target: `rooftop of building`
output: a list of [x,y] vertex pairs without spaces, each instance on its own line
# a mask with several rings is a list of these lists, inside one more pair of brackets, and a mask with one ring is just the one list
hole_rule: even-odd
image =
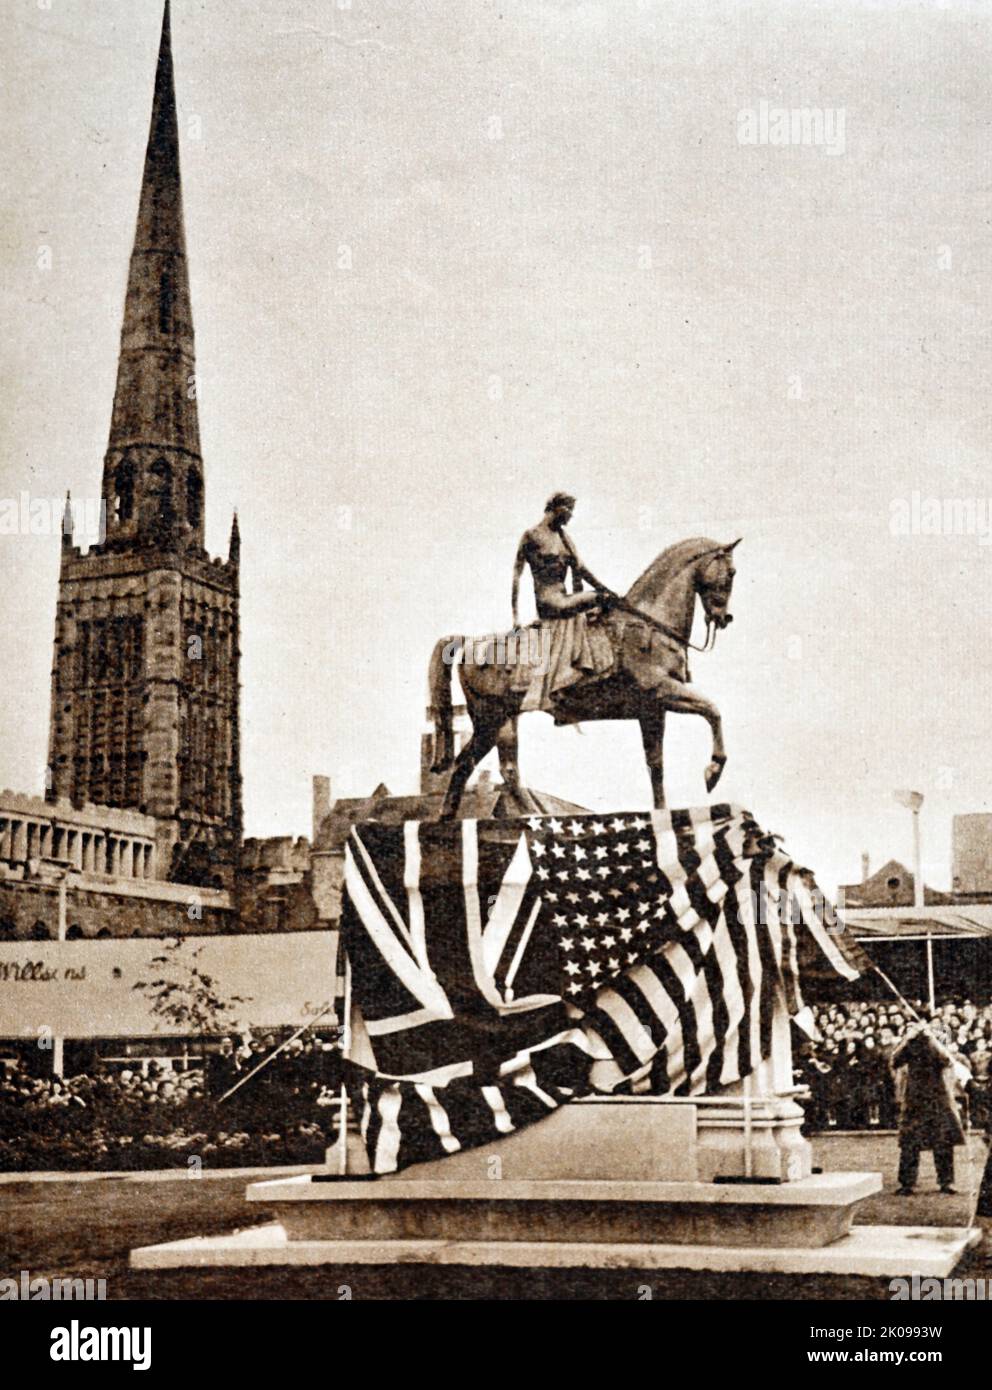
[[156,819],[136,809],[89,803],[76,806],[66,797],[49,800],[43,797],[6,788],[0,790],[0,817],[22,816],[42,821],[66,823],[76,826],[95,827],[155,839]]
[[[880,868],[857,884],[841,885],[839,890],[843,903],[849,908],[883,908],[912,907],[915,900],[915,882],[913,873],[897,860],[891,859]],[[929,907],[954,903],[953,895],[924,885],[924,904]]]
[[[338,798],[322,821],[314,841],[314,851],[340,851],[353,824],[371,820],[393,825],[413,820],[429,821],[438,819],[444,798],[443,790],[402,796],[395,795],[382,782],[368,797]],[[483,771],[476,782],[467,788],[458,812],[458,819],[496,820],[518,816],[521,812],[507,799],[505,784],[494,780],[488,771]],[[587,808],[544,792],[527,789],[542,815],[571,815],[588,813]]]

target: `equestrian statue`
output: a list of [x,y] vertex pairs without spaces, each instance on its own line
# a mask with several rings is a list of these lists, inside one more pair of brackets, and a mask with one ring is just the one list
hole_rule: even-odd
[[[740,539],[726,545],[699,538],[678,543],[661,552],[623,597],[605,586],[586,569],[565,529],[573,514],[576,499],[558,492],[548,500],[542,520],[521,537],[515,561],[512,590],[513,629],[508,633],[480,637],[448,636],[435,644],[429,671],[431,714],[435,730],[433,772],[451,772],[440,819],[454,818],[473,770],[494,746],[498,748],[501,771],[512,806],[522,814],[541,810],[520,782],[517,749],[517,716],[534,711],[549,713],[559,725],[595,720],[635,719],[639,722],[656,807],[664,807],[663,745],[666,712],[699,714],[712,730],[711,759],[704,774],[707,792],[717,784],[726,761],[720,715],[716,706],[690,683],[687,650],[709,650],[717,632],[732,622],[729,605],[735,571],[732,553]],[[451,676],[457,664],[473,735],[455,757]],[[523,629],[518,624],[519,581],[525,566],[531,569],[539,620]],[[697,596],[707,623],[706,642],[698,648],[690,640]]]

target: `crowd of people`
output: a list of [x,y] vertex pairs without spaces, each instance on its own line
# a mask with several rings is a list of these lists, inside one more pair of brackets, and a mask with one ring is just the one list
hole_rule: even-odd
[[[132,1066],[103,1063],[74,1076],[39,1078],[17,1069],[0,1072],[0,1169],[11,1171],[60,1167],[117,1168],[159,1167],[184,1162],[193,1154],[215,1165],[255,1162],[319,1162],[336,1122],[341,1073],[340,1049],[311,1036],[293,1041],[278,1054],[275,1035],[227,1039],[189,1070],[175,1070],[170,1062],[152,1060]],[[273,1060],[248,1081],[251,1071],[268,1056]]]
[[[281,1162],[319,1162],[338,1125],[342,1070],[340,1046],[309,1033],[280,1048],[276,1034],[227,1038],[210,1046],[198,1063],[180,1071],[167,1060],[100,1062],[73,1076],[36,1078],[17,1068],[0,1071],[0,1169],[11,1171],[48,1168],[136,1168],[183,1164],[194,1154],[215,1165]],[[915,1014],[929,1015],[923,1003],[856,1001],[815,1006],[816,1038],[799,1042],[795,1049],[796,1082],[803,1090],[808,1132],[867,1129],[894,1130],[899,1125],[907,1070],[892,1061],[916,1025]],[[992,1120],[992,1002],[980,1006],[967,999],[937,1008],[928,1025],[957,1063],[958,1106],[965,1124],[988,1129]]]
[[[797,1083],[809,1091],[804,1103],[809,1131],[833,1129],[894,1129],[898,1125],[903,1078],[892,1064],[893,1054],[914,1022],[914,1014],[927,1013],[922,1001],[914,1000],[911,1009],[897,1002],[862,1001],[815,1006],[814,1013],[818,1040],[803,1042],[795,1051]],[[992,1060],[992,1002],[980,1006],[967,999],[939,1006],[931,1015],[934,1032],[963,1065],[959,1070],[962,1108],[972,1124],[985,1127],[989,1117],[989,1071]],[[964,1080],[965,1068],[971,1079]]]

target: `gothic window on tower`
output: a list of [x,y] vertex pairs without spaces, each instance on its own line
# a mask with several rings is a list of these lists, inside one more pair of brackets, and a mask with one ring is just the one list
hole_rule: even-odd
[[89,674],[90,648],[90,622],[82,621],[79,625],[79,634],[76,646],[76,665],[75,686],[84,687],[87,683]]
[[201,523],[203,504],[203,485],[199,473],[194,466],[187,471],[186,487],[187,520],[192,528],[197,528]]
[[216,769],[215,760],[217,753],[217,726],[215,721],[212,717],[208,722],[207,730],[208,734],[208,745],[204,768],[204,783],[203,787],[204,801],[209,813],[217,814],[216,799]]
[[89,799],[95,802],[106,804],[106,799],[104,768],[104,755],[98,751],[91,754],[89,780]]
[[185,651],[187,662],[185,676],[190,687],[198,687],[203,685],[206,660],[205,641],[202,627],[198,624],[190,623],[186,630]]
[[[132,746],[127,753],[127,770],[126,805],[139,805],[141,800],[142,780],[142,753]],[[130,735],[133,739],[133,729]]]
[[115,494],[113,501],[115,518],[118,523],[125,523],[131,520],[134,507],[134,467],[130,459],[123,459],[116,469],[114,482]]
[[94,682],[103,684],[106,680],[108,660],[106,622],[98,621],[93,624],[95,643],[91,673],[91,677]]
[[175,293],[174,276],[171,268],[165,268],[162,273],[160,281],[159,298],[159,325],[160,331],[164,336],[173,333],[173,317]]
[[111,630],[108,657],[108,672],[111,683],[120,684],[125,680],[126,662],[126,647],[128,624],[128,620],[124,615],[111,619]]
[[[172,420],[171,422],[175,440],[183,440],[187,438],[187,401],[195,401],[196,379],[194,374],[189,374],[187,378],[186,390],[176,390],[173,394],[171,400]],[[193,429],[194,435],[196,427],[194,422]]]
[[151,466],[150,473],[151,477],[150,494],[156,502],[155,527],[163,539],[167,537],[172,527],[174,519],[173,490],[173,477],[170,465],[164,459],[158,458]]
[[123,756],[117,751],[109,758],[109,775],[107,792],[108,804],[115,805],[121,804],[125,791],[125,765]]
[[128,680],[132,683],[140,681],[142,675],[143,661],[143,621],[141,617],[135,616],[130,619],[130,630]]

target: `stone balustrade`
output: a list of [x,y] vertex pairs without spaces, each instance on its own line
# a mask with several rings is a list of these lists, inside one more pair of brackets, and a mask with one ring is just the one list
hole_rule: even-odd
[[154,818],[130,810],[89,804],[80,808],[63,799],[53,802],[4,790],[0,795],[0,863],[21,864],[45,860],[61,863],[81,873],[124,879],[153,880],[157,877]]

